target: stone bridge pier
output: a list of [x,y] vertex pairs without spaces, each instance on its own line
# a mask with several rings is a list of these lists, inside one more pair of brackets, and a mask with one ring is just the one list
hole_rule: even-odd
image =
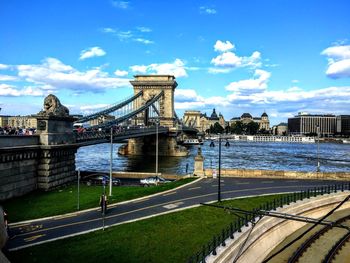
[[38,160],[37,173],[37,182],[38,188],[46,190],[69,182],[75,179],[75,157],[78,147],[74,145],[75,139],[73,132],[73,123],[75,119],[69,116],[62,117],[58,116],[37,116],[38,124],[37,133],[40,137],[40,152]]

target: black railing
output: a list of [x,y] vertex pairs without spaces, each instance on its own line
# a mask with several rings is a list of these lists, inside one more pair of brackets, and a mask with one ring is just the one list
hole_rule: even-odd
[[249,226],[249,223],[254,223],[256,216],[261,216],[259,212],[261,210],[267,211],[274,210],[285,205],[301,200],[306,199],[320,195],[328,194],[333,193],[340,191],[350,190],[350,182],[347,183],[330,185],[317,187],[288,194],[282,195],[270,201],[260,205],[258,208],[252,210],[253,213],[244,215],[239,217],[228,226],[219,233],[213,236],[213,238],[196,253],[188,259],[188,263],[205,263],[205,258],[211,254],[215,256],[217,253],[217,248],[221,246],[226,246],[226,240],[229,238],[234,240],[234,232],[241,232],[241,228],[244,226]]

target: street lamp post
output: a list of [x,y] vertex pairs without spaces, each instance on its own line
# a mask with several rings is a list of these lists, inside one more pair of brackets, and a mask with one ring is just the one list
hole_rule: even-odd
[[158,127],[159,123],[157,122],[160,120],[156,119],[156,176],[158,176]]
[[221,202],[221,135],[219,135],[219,159],[218,176],[218,202]]
[[319,155],[319,148],[320,132],[320,128],[317,124],[316,129],[317,127],[317,167],[316,171],[319,172],[320,172],[320,168]]
[[113,127],[111,127],[110,134],[110,170],[109,187],[109,196],[112,196],[112,172],[113,156]]

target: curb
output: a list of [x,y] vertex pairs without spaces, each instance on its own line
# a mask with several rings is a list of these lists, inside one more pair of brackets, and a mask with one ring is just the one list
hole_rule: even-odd
[[[76,216],[84,213],[96,210],[97,212],[100,208],[98,207],[93,207],[95,208],[91,208],[79,211],[63,214],[52,216],[34,219],[31,219],[14,223],[10,223],[8,227],[15,227],[19,225],[26,224],[28,224],[40,221],[54,219],[58,219],[62,217]],[[153,194],[130,200],[120,202],[111,204],[107,207],[112,207],[112,208],[119,205],[126,204],[154,197],[160,195],[165,194],[169,192],[177,190],[193,184],[198,182],[204,178],[198,178],[192,182],[180,186],[176,188],[171,189]]]

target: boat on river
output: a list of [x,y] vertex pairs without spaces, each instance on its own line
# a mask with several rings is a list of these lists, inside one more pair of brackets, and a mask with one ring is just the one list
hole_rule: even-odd
[[185,139],[182,144],[185,145],[202,145],[203,143],[203,141],[199,139]]

